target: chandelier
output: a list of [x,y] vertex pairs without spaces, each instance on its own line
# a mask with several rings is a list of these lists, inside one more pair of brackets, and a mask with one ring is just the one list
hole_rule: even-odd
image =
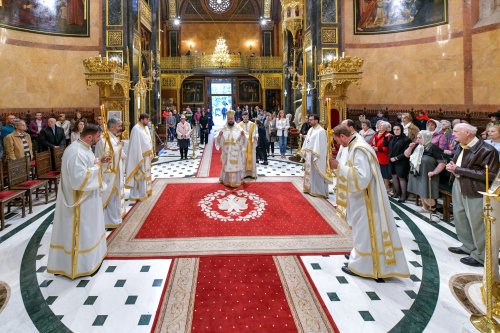
[[209,0],[209,6],[212,11],[216,13],[222,13],[228,10],[231,4],[229,0]]
[[221,68],[223,67],[230,62],[230,57],[228,53],[228,48],[226,42],[226,41],[223,37],[219,37],[216,42],[216,44],[212,58],[213,63]]

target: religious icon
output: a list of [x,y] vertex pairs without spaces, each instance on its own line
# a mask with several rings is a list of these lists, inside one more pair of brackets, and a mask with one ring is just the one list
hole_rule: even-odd
[[89,0],[56,0],[52,1],[38,0],[23,0],[19,1],[11,0],[2,0],[0,3],[0,27],[10,28],[18,30],[48,34],[71,36],[89,36]]
[[256,104],[260,103],[260,85],[258,80],[250,79],[243,79],[238,81],[238,103],[241,104],[245,103],[252,104]]
[[354,16],[355,34],[377,34],[412,30],[445,24],[448,22],[447,9],[447,0],[400,0],[396,1],[388,0],[355,0],[355,14]]
[[187,80],[183,82],[182,88],[183,104],[204,104],[204,93],[203,95],[204,87],[204,80]]

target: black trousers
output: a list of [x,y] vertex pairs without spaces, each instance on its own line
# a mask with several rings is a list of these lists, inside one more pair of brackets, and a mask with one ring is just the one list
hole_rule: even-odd
[[208,138],[209,130],[207,129],[201,129],[200,138],[200,144],[203,144],[208,143]]

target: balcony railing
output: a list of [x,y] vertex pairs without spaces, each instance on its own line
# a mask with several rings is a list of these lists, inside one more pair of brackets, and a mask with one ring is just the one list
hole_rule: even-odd
[[282,57],[250,57],[235,55],[229,55],[229,62],[223,64],[214,62],[212,56],[213,55],[203,55],[201,56],[165,57],[161,58],[161,69],[170,71],[175,70],[180,70],[187,71],[192,70],[215,69],[245,69],[251,71],[281,71],[283,67],[283,61]]

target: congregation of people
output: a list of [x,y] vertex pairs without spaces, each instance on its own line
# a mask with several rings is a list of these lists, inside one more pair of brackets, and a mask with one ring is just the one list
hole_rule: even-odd
[[[73,279],[92,274],[98,270],[107,252],[105,232],[107,228],[115,228],[120,225],[126,212],[124,189],[130,188],[130,200],[143,201],[152,195],[151,163],[154,155],[152,138],[149,128],[149,115],[140,114],[137,124],[132,128],[129,140],[121,140],[121,134],[124,129],[121,119],[110,118],[105,122],[101,115],[95,117],[95,124],[90,123],[77,112],[75,119],[69,120],[61,113],[57,120],[53,117],[46,119],[39,112],[29,123],[12,115],[7,116],[0,132],[3,139],[2,152],[9,168],[9,161],[24,159],[32,162],[26,164],[27,174],[36,179],[38,173],[33,171],[40,166],[36,157],[50,151],[52,161],[56,158],[55,149],[64,149],[58,170],[50,171],[52,179],[56,181],[57,186],[56,205],[47,268],[48,272]],[[26,195],[31,196],[31,186],[41,180],[26,181]],[[17,187],[22,189],[23,183]]]

